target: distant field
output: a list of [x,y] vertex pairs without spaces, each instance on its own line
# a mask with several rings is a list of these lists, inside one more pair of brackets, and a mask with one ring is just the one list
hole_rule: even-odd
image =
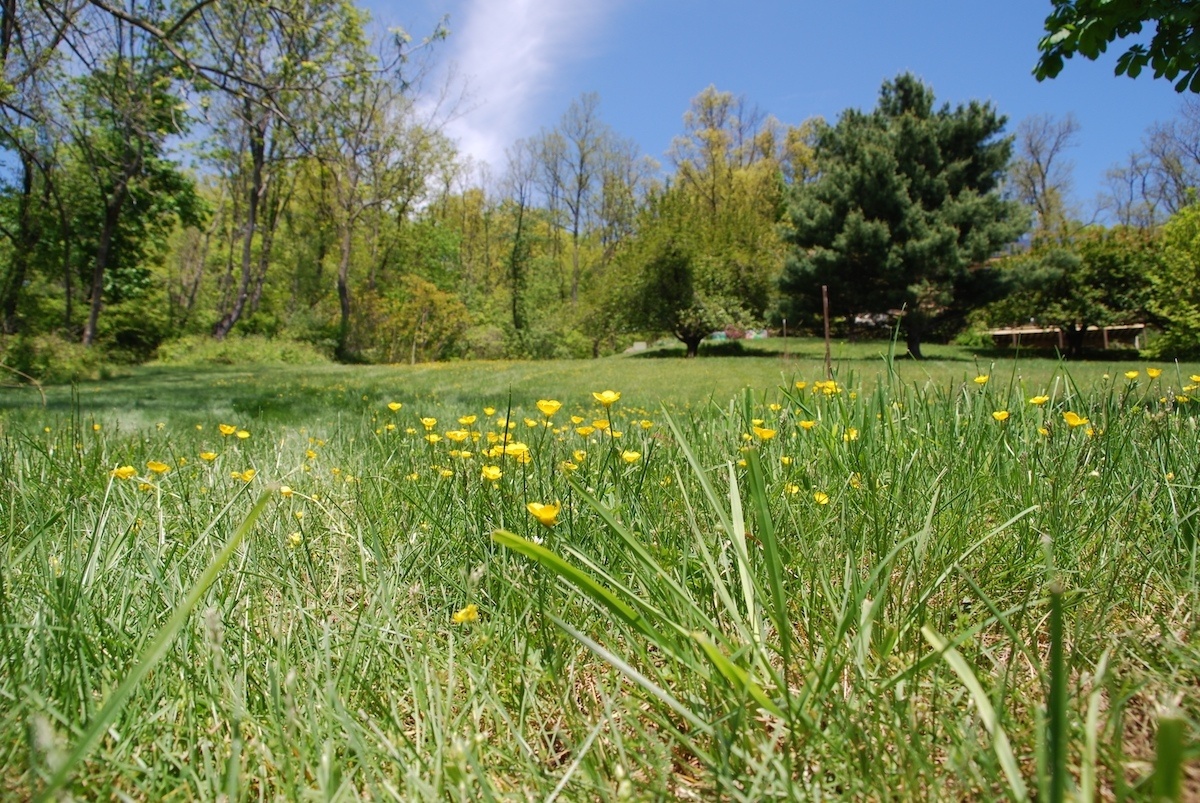
[[[681,348],[591,360],[557,361],[473,361],[391,366],[286,366],[200,367],[152,366],[133,368],[121,379],[46,388],[49,416],[62,416],[77,408],[80,412],[138,427],[163,421],[189,421],[221,416],[282,421],[332,409],[351,413],[394,397],[452,405],[482,405],[527,407],[548,394],[564,398],[584,396],[597,387],[622,387],[645,407],[715,404],[722,406],[746,387],[768,397],[798,381],[824,378],[824,346],[820,340],[791,338],[744,342],[741,356],[706,356],[686,361]],[[1090,388],[1119,382],[1124,371],[1144,367],[1126,352],[1112,352],[1113,359],[1066,362],[1044,357],[1010,357],[976,353],[953,346],[927,346],[927,360],[888,359],[890,342],[834,343],[832,354],[833,376],[844,383],[868,388],[896,382],[948,391],[983,373],[1028,395],[1071,386]],[[0,388],[0,409],[39,415],[40,397],[32,388]],[[1200,368],[1200,364],[1160,365],[1171,387],[1181,388]]]

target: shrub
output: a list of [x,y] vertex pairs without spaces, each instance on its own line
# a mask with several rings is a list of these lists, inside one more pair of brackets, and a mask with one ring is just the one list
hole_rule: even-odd
[[104,375],[101,352],[67,340],[57,334],[40,334],[36,335],[21,335],[11,339],[3,349],[2,362],[7,366],[48,384],[55,384],[98,379]]
[[229,337],[223,340],[216,340],[207,336],[195,335],[164,343],[158,349],[158,363],[177,365],[211,365],[278,364],[301,365],[326,363],[330,361],[329,356],[310,344],[292,340],[272,339],[259,336]]

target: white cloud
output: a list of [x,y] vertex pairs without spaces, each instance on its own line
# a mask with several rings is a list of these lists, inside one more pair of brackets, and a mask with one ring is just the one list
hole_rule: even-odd
[[539,129],[538,106],[555,82],[556,72],[568,62],[586,54],[605,14],[617,4],[598,0],[466,0],[460,12],[451,18],[451,57],[457,72],[467,83],[468,100],[465,111],[447,125],[447,133],[458,141],[463,152],[488,163],[498,172],[505,168],[504,149],[514,141]]

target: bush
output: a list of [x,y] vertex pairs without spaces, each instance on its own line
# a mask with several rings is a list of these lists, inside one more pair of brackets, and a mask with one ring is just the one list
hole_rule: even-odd
[[292,340],[272,339],[259,336],[229,337],[223,340],[216,340],[207,336],[195,335],[164,343],[158,347],[158,363],[180,365],[212,365],[277,364],[300,365],[327,363],[331,360],[329,356],[310,344]]
[[20,335],[8,341],[3,350],[3,364],[47,384],[57,384],[100,379],[104,374],[101,353],[95,348],[90,349],[76,342],[69,341],[56,334]]

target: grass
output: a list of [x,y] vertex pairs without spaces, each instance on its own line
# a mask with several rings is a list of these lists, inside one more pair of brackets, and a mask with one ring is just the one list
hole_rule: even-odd
[[[188,372],[147,368],[120,382],[49,391],[49,405],[12,390],[0,417],[0,731],[0,796],[159,799],[641,800],[890,799],[1189,799],[1200,793],[1196,740],[1200,711],[1196,529],[1200,511],[1196,405],[1190,366],[1168,366],[1152,379],[1142,364],[981,363],[958,351],[923,365],[846,352],[840,356],[837,387],[820,385],[820,363],[800,358],[611,359],[592,362]],[[623,394],[609,410],[590,395],[608,386]],[[564,404],[549,420],[532,402],[552,396]],[[560,504],[540,525],[527,503]]]

